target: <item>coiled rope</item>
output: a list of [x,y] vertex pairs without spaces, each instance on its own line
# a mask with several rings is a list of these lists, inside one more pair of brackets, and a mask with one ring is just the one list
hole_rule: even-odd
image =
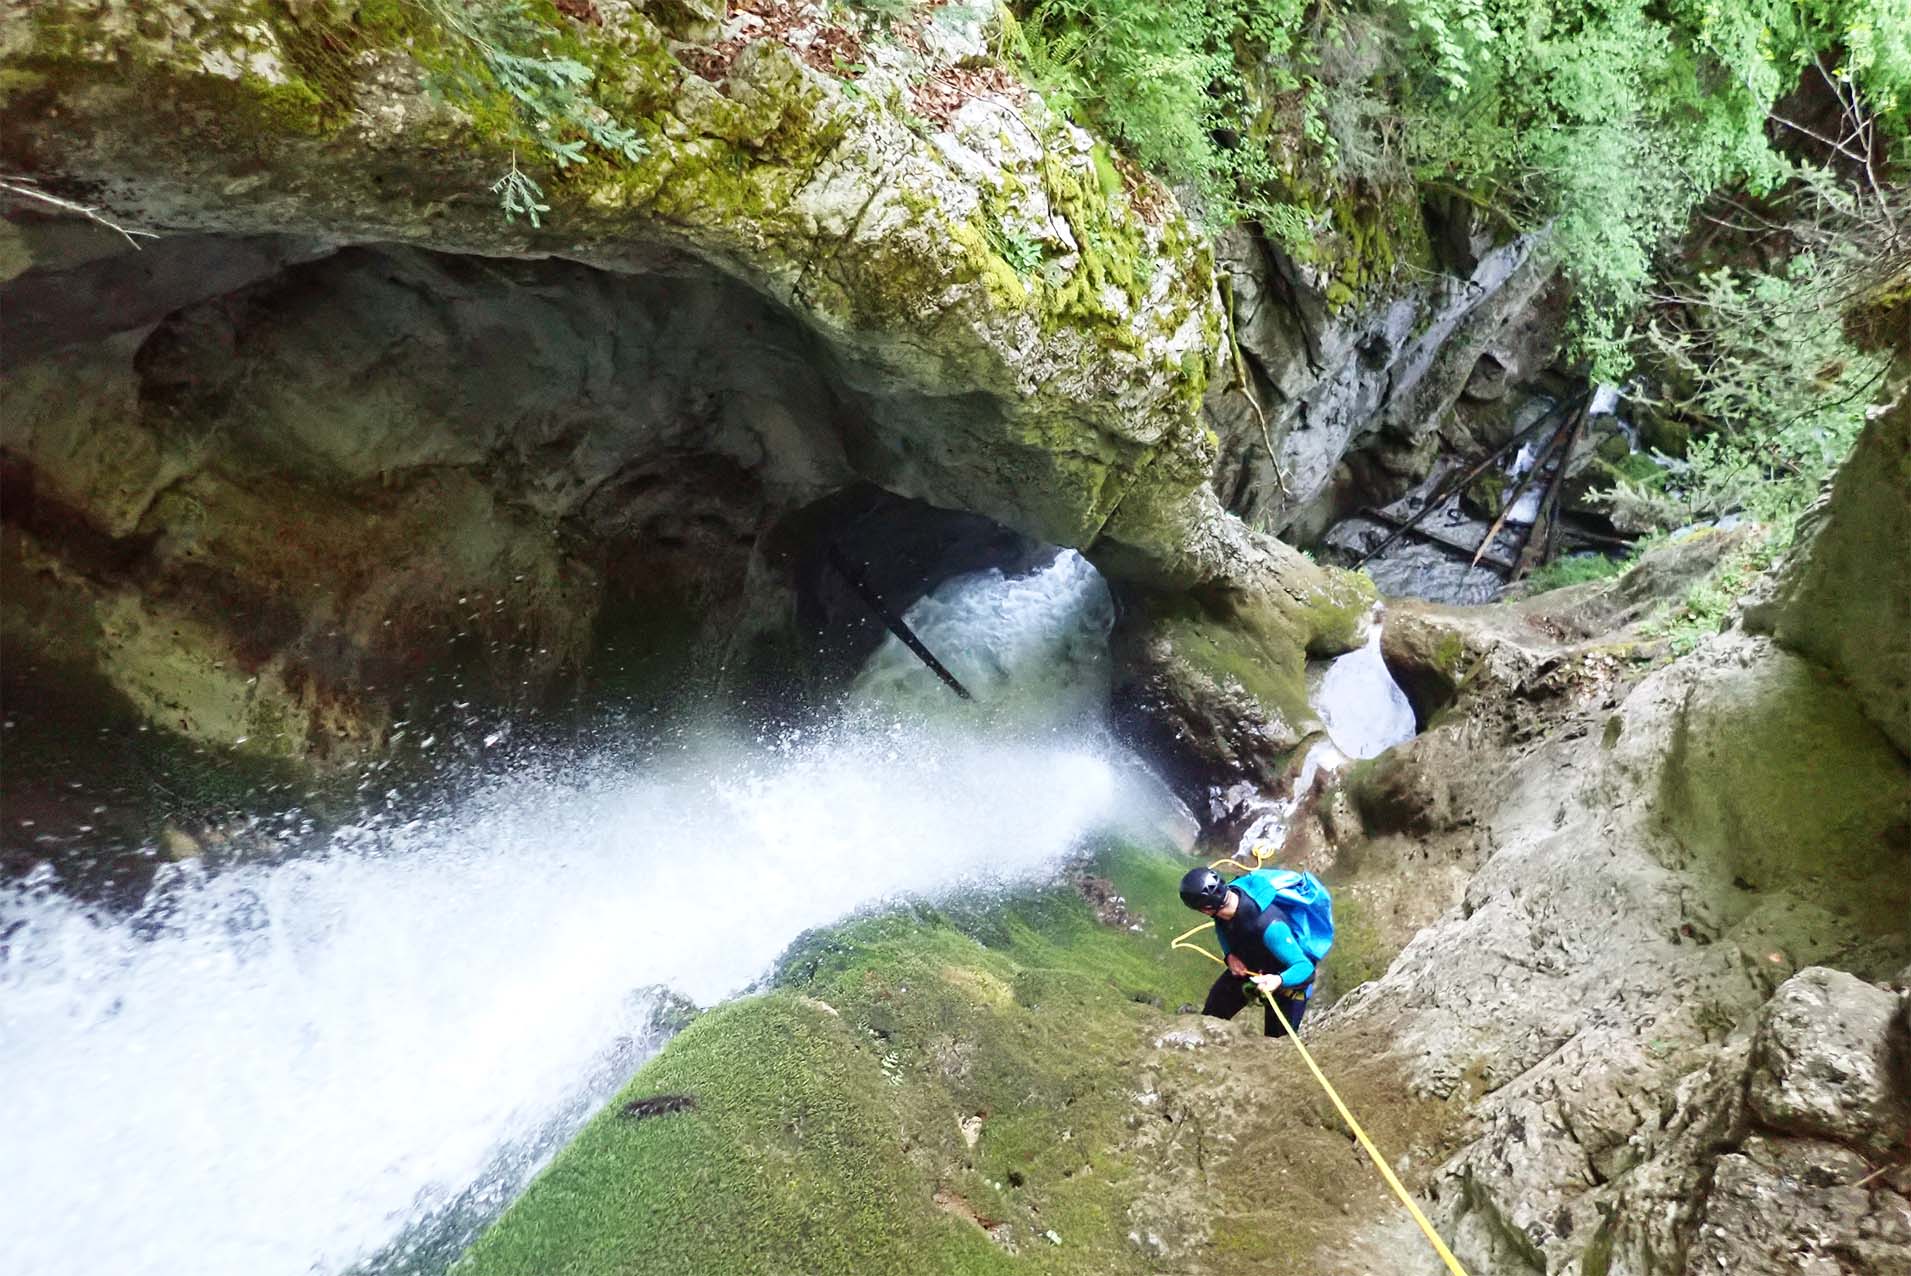
[[[1398,1179],[1388,1162],[1369,1137],[1317,1064],[1274,997],[1257,984],[1256,988],[1288,1034],[1310,1072],[1370,1158],[1388,1186],[1405,1207],[1453,1276],[1469,1276]],[[1225,960],[1190,940],[1211,924],[1204,922],[1172,940],[1170,947],[1194,951],[1226,967]],[[1216,866],[1229,865],[1238,869],[1241,865],[1232,860],[1216,861]],[[1264,858],[1257,850],[1257,859]]]

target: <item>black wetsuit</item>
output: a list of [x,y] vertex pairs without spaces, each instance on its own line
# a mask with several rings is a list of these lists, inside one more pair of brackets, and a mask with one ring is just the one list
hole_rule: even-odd
[[[1250,971],[1279,974],[1295,965],[1293,958],[1298,951],[1284,917],[1271,918],[1264,916],[1262,907],[1242,891],[1231,891],[1237,901],[1236,912],[1226,921],[1215,918],[1216,928],[1222,932],[1225,950],[1240,958]],[[1261,1001],[1260,995],[1246,979],[1224,971],[1210,988],[1202,1014],[1225,1019],[1234,1018],[1251,1000]],[[1276,994],[1289,1024],[1298,1029],[1313,983],[1310,962],[1305,984]],[[1279,1017],[1264,1003],[1264,1035],[1271,1037],[1287,1035]],[[1284,956],[1271,950],[1267,943],[1270,930],[1285,940],[1275,946],[1290,950]]]

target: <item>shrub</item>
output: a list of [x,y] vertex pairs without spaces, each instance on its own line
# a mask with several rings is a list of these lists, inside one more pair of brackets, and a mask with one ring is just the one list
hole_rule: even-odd
[[1858,350],[1844,330],[1844,304],[1857,277],[1819,250],[1806,249],[1770,272],[1718,268],[1699,273],[1689,295],[1667,297],[1640,331],[1639,346],[1654,389],[1639,392],[1654,410],[1686,423],[1693,436],[1685,459],[1655,477],[1619,476],[1598,498],[1636,526],[1668,528],[1737,511],[1781,527],[1802,511],[1853,445],[1871,405],[1887,393],[1885,357]]
[[1525,580],[1528,595],[1542,593],[1561,588],[1610,579],[1625,572],[1635,560],[1631,555],[1612,557],[1594,553],[1575,555],[1557,560],[1532,572]]
[[1559,0],[1421,0],[1305,5],[1296,0],[1023,0],[1015,46],[1030,76],[1060,108],[1106,131],[1153,172],[1201,193],[1214,219],[1252,217],[1295,250],[1306,250],[1326,232],[1325,208],[1337,191],[1435,186],[1459,193],[1517,228],[1548,224],[1575,293],[1578,343],[1610,380],[1628,361],[1622,335],[1652,276],[1655,254],[1703,198],[1724,185],[1771,191],[1794,173],[1766,136],[1771,105],[1808,73],[1824,76],[1869,124],[1904,134],[1903,100],[1911,96],[1911,3],[1906,0],[1759,0],[1725,6],[1705,0],[1618,0],[1593,6]]

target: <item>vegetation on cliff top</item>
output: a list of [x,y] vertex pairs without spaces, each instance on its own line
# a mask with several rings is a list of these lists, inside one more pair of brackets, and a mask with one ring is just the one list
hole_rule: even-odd
[[1873,124],[1861,144],[1883,157],[1905,137],[1902,104],[1911,98],[1911,6],[1904,0],[1767,0],[1741,5],[1633,0],[1591,6],[1554,0],[1362,0],[1348,5],[1285,0],[1021,0],[1018,46],[1030,74],[1057,102],[1095,123],[1164,177],[1200,191],[1225,215],[1255,218],[1305,260],[1335,235],[1334,199],[1350,194],[1378,207],[1377,192],[1405,187],[1452,193],[1516,228],[1552,223],[1559,256],[1576,289],[1582,343],[1609,363],[1621,362],[1617,339],[1647,289],[1655,254],[1707,195],[1729,185],[1769,192],[1792,176],[1794,165],[1774,144],[1773,106],[1808,74],[1825,78]]

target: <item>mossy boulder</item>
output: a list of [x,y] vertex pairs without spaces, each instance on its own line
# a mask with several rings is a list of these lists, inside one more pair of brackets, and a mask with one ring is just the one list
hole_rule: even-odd
[[1157,762],[1187,800],[1201,811],[1208,791],[1242,782],[1273,790],[1299,761],[1297,750],[1324,729],[1309,703],[1305,678],[1307,657],[1337,655],[1359,646],[1377,594],[1363,575],[1317,566],[1279,542],[1264,540],[1252,548],[1271,562],[1264,576],[1284,583],[1279,592],[1203,591],[1181,594],[1133,588],[1126,592],[1114,639],[1117,677],[1113,703],[1126,732]]
[[[1103,182],[1092,139],[1021,91],[970,99],[932,121],[913,108],[912,84],[934,65],[851,73],[768,32],[702,47],[675,43],[645,15],[620,5],[577,19],[535,4],[526,56],[567,58],[585,71],[592,102],[638,140],[624,152],[586,144],[575,165],[536,172],[550,207],[537,224],[504,218],[486,188],[542,153],[538,130],[491,80],[482,45],[435,20],[428,5],[336,4],[289,10],[242,0],[145,6],[137,22],[96,6],[55,0],[7,18],[1,129],[9,168],[155,232],[286,233],[334,243],[394,241],[497,256],[562,256],[615,271],[647,271],[687,255],[731,274],[812,329],[870,410],[853,452],[863,475],[905,495],[985,514],[1053,544],[1089,545],[1122,505],[1178,504],[1203,481],[1214,447],[1197,418],[1221,324],[1209,251],[1166,195]],[[1126,519],[1121,530],[1128,547],[1186,572],[1182,521]]]
[[1343,783],[1367,833],[1378,836],[1395,833],[1419,834],[1447,827],[1453,819],[1453,796],[1450,780],[1437,763],[1449,761],[1451,750],[1436,747],[1439,742],[1425,737],[1356,764]]
[[1690,426],[1683,420],[1662,409],[1645,404],[1634,405],[1641,442],[1644,449],[1678,459],[1685,456],[1691,442]]
[[1423,605],[1396,605],[1388,609],[1382,631],[1382,654],[1389,673],[1399,685],[1413,708],[1418,726],[1424,729],[1438,712],[1453,702],[1466,675],[1478,659],[1478,653],[1469,649],[1469,632],[1458,620],[1464,614],[1457,609]]

